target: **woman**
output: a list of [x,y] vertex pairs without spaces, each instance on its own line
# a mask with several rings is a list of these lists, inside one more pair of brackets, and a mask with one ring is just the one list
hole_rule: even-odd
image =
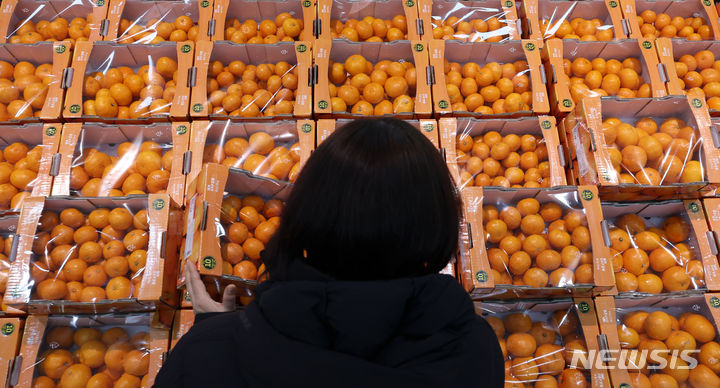
[[448,169],[436,148],[415,128],[399,119],[364,119],[351,122],[335,132],[315,150],[302,171],[287,202],[279,227],[263,255],[271,278],[256,288],[256,298],[244,311],[234,312],[235,287],[227,287],[221,304],[210,299],[196,271],[187,265],[188,286],[197,316],[195,324],[171,352],[154,385],[161,387],[503,387],[504,369],[500,346],[490,326],[475,313],[471,299],[454,278],[438,274],[457,250],[461,212],[459,198]]

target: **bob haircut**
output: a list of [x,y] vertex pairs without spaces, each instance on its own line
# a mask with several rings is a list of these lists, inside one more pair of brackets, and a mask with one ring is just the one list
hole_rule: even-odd
[[301,172],[287,202],[277,231],[269,243],[264,256],[271,279],[282,280],[284,270],[291,260],[306,258],[309,265],[338,280],[379,280],[419,276],[438,272],[445,267],[457,250],[461,212],[459,195],[445,162],[433,144],[411,125],[397,118],[358,119],[338,129],[315,150]]

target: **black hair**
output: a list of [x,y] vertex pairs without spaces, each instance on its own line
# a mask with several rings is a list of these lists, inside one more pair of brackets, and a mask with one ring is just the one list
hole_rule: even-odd
[[377,280],[419,276],[440,271],[457,251],[461,212],[460,199],[449,171],[437,148],[412,125],[397,119],[357,119],[338,129],[314,151],[301,172],[287,201],[278,230],[269,243],[264,256],[272,280],[276,269],[286,267],[289,261],[306,258],[309,265],[338,280]]

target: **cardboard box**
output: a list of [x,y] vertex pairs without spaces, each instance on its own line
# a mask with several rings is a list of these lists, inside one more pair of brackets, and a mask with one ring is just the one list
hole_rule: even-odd
[[481,19],[487,21],[492,18],[497,18],[501,27],[495,31],[479,32],[473,28],[470,34],[466,34],[455,32],[453,40],[473,42],[485,41],[489,39],[493,41],[521,40],[521,24],[518,17],[517,4],[514,0],[479,0],[469,1],[447,0],[418,0],[418,18],[422,21],[423,31],[420,38],[426,41],[442,38],[433,35],[434,29],[452,16],[471,23],[475,19]]
[[414,98],[414,112],[394,114],[392,116],[404,119],[417,118],[429,118],[432,112],[432,104],[430,84],[426,70],[429,66],[427,53],[428,48],[426,43],[418,41],[399,41],[387,43],[366,42],[362,43],[339,40],[316,40],[313,52],[317,76],[314,88],[314,113],[316,118],[356,118],[365,116],[348,112],[332,112],[329,84],[330,61],[343,63],[352,55],[358,54],[374,65],[383,60],[406,62],[413,61],[416,71],[416,88],[415,95],[409,97]]
[[335,30],[335,22],[338,21],[344,23],[351,19],[360,20],[367,16],[378,18],[385,20],[392,20],[395,16],[400,15],[405,17],[407,24],[407,40],[420,40],[423,33],[423,28],[430,28],[430,24],[425,27],[418,21],[418,2],[413,0],[407,1],[397,1],[383,0],[364,3],[360,3],[350,0],[318,0],[318,25],[316,35],[320,40],[337,39],[341,39],[349,43],[349,40],[336,36],[340,33]]
[[642,37],[638,20],[641,13],[646,10],[652,10],[657,14],[664,13],[670,16],[671,18],[679,16],[684,18],[693,17],[702,17],[708,24],[711,28],[715,40],[720,39],[720,28],[718,24],[718,12],[712,2],[699,0],[684,0],[678,1],[662,0],[658,1],[640,0],[620,0],[622,7],[623,14],[626,20],[630,30],[629,37],[635,39],[641,39]]
[[170,350],[174,349],[181,337],[187,333],[194,324],[195,315],[192,309],[188,309],[175,310],[175,317],[172,331],[170,339]]
[[[20,218],[18,214],[5,214],[0,217],[0,239],[3,243],[0,246],[0,252],[3,256],[2,265],[0,269],[0,277],[2,286],[2,291],[0,295],[4,295],[6,289],[10,266],[11,266],[10,258],[14,258],[16,255],[18,238],[17,237],[17,230]],[[15,316],[22,316],[26,314],[23,311],[11,308],[3,304],[1,307],[0,318]],[[0,336],[0,341],[3,339]]]
[[190,122],[152,123],[143,126],[123,124],[119,125],[100,123],[78,123],[66,123],[63,128],[62,140],[56,154],[57,166],[52,196],[83,196],[82,187],[73,187],[73,179],[72,168],[84,166],[86,155],[84,151],[90,148],[100,151],[113,158],[118,158],[118,151],[121,144],[130,142],[130,148],[114,163],[115,167],[101,178],[98,194],[99,197],[112,196],[123,196],[123,185],[145,142],[154,142],[162,148],[161,153],[165,156],[167,152],[172,151],[172,156],[166,192],[175,203],[182,205],[184,201],[186,153],[190,136]]
[[[14,370],[12,385],[18,387],[30,387],[36,375],[36,368],[40,369],[37,374],[43,375],[40,366],[45,356],[46,351],[54,349],[46,343],[46,334],[56,327],[65,326],[75,330],[86,328],[96,329],[103,333],[112,328],[119,327],[125,330],[129,337],[145,335],[146,343],[143,347],[146,355],[149,359],[149,369],[147,375],[142,380],[151,386],[162,365],[165,356],[168,350],[169,329],[155,326],[154,321],[158,317],[152,313],[144,313],[142,314],[108,315],[56,315],[52,316],[38,315],[32,315],[28,317],[25,326],[20,351]],[[75,351],[79,347],[73,344],[67,351]]]
[[652,97],[662,97],[668,95],[667,91],[658,71],[659,62],[653,41],[645,39],[637,40],[627,40],[608,42],[582,42],[571,40],[550,39],[546,41],[546,48],[543,52],[543,59],[549,64],[545,68],[550,86],[550,106],[554,112],[570,112],[579,101],[581,96],[572,94],[569,77],[564,71],[563,59],[567,59],[571,62],[577,58],[583,57],[589,59],[595,58],[614,59],[621,61],[631,57],[639,60],[642,65],[641,83],[646,83],[650,85]]
[[[68,87],[62,117],[70,121],[99,121],[117,123],[145,123],[153,121],[187,120],[190,91],[188,79],[193,57],[193,42],[170,42],[153,45],[128,45],[105,42],[97,43],[81,42],[77,44],[73,55],[72,72],[68,79]],[[137,73],[142,66],[153,66],[161,56],[173,59],[178,64],[177,77],[173,101],[169,101],[163,107],[170,111],[146,117],[120,119],[116,117],[103,117],[87,114],[85,103],[90,99],[84,97],[83,92],[85,78],[96,72],[105,73],[109,69],[127,66]]]
[[[434,120],[420,119],[422,120],[405,120],[416,128],[432,142],[435,147],[440,148],[439,137],[438,123]],[[336,128],[340,128],[352,121],[348,119],[339,119],[335,120],[329,119],[322,119],[317,121],[317,145],[319,145],[329,136],[333,133]]]
[[[16,259],[11,265],[7,289],[3,303],[11,307],[35,313],[90,313],[127,311],[125,312],[154,310],[164,304],[174,306],[177,301],[174,279],[177,272],[177,251],[178,236],[182,215],[173,206],[167,194],[152,194],[146,197],[138,197],[116,200],[109,198],[84,199],[68,198],[44,198],[31,197],[26,200],[21,212],[17,235],[19,236]],[[43,211],[52,211],[58,213],[67,208],[75,208],[86,215],[98,208],[113,208],[124,207],[134,214],[143,209],[148,213],[148,239],[145,264],[139,272],[142,279],[135,282],[133,294],[129,297],[115,300],[103,299],[92,303],[67,300],[39,300],[34,292],[36,284],[31,273],[32,263],[39,257],[35,253],[34,244],[39,232],[37,228]],[[41,246],[37,249],[48,250],[49,246]]]
[[521,2],[520,11],[521,20],[524,24],[524,37],[532,39],[549,39],[554,33],[543,34],[541,24],[547,20],[549,30],[556,29],[564,20],[570,21],[577,18],[582,18],[587,20],[600,19],[604,28],[609,28],[613,30],[613,40],[627,39],[627,23],[623,18],[620,2],[616,0],[590,0],[580,3],[575,1],[559,0],[529,0]]
[[20,341],[24,323],[24,320],[20,318],[0,318],[0,379],[6,386],[10,386],[12,376],[11,373],[16,363]]
[[632,125],[641,118],[648,117],[655,119],[659,127],[664,119],[674,117],[680,118],[695,130],[696,139],[712,139],[709,127],[709,116],[701,99],[693,96],[683,97],[670,96],[663,98],[626,100],[594,97],[584,98],[582,103],[565,120],[566,137],[568,141],[567,148],[569,152],[568,160],[572,162],[579,184],[597,184],[603,198],[607,200],[631,200],[636,201],[669,198],[696,198],[704,192],[709,192],[714,189],[720,169],[720,155],[711,142],[702,142],[702,147],[698,145],[691,158],[703,164],[705,181],[686,183],[662,183],[658,186],[624,183],[620,183],[620,176],[612,164],[609,148],[603,135],[602,126],[603,120],[613,117]]
[[477,63],[481,68],[492,61],[502,64],[515,62],[520,60],[527,61],[528,65],[527,75],[530,79],[531,105],[529,110],[499,114],[505,116],[541,115],[549,112],[549,105],[543,65],[541,61],[539,45],[537,41],[524,40],[501,43],[466,43],[438,40],[433,40],[429,43],[430,51],[430,60],[434,81],[432,87],[434,114],[443,116],[450,115],[456,116],[491,117],[496,115],[486,115],[466,111],[462,112],[453,111],[452,104],[459,101],[453,101],[448,93],[446,79],[444,61],[456,62],[462,65],[469,62]]
[[[702,201],[708,226],[710,231],[705,233],[709,244],[711,253],[717,256],[720,252],[720,199],[716,198],[705,198]],[[712,279],[716,279],[720,277],[720,270],[716,267],[705,265],[705,277],[709,283]]]
[[[586,296],[610,289],[614,283],[609,249],[604,243],[601,227],[602,213],[597,190],[595,186],[579,186],[575,188],[568,187],[539,190],[484,189],[480,187],[466,187],[461,192],[464,204],[464,220],[461,235],[460,254],[458,258],[458,276],[463,285],[473,298],[496,299],[541,298],[555,298],[572,295],[577,296]],[[542,204],[550,202],[558,203],[564,211],[574,210],[583,212],[587,220],[590,239],[589,253],[592,257],[593,284],[578,284],[574,280],[564,281],[566,285],[557,287],[549,286],[538,288],[505,284],[501,284],[501,277],[511,278],[508,270],[493,269],[490,263],[487,249],[491,247],[491,242],[486,245],[483,215],[483,207],[487,205],[497,206],[499,212],[504,205],[513,206],[525,198],[535,198]]]
[[254,120],[266,118],[273,119],[306,118],[310,117],[312,105],[312,88],[309,82],[309,71],[312,62],[311,43],[303,41],[293,42],[282,42],[272,45],[259,45],[253,44],[239,45],[229,42],[223,41],[221,42],[199,42],[196,47],[193,71],[195,75],[191,78],[192,88],[192,96],[190,102],[190,116],[194,119],[200,119],[204,118],[241,120],[246,118],[236,115],[215,114],[211,110],[211,105],[209,98],[207,81],[209,73],[208,69],[211,62],[219,61],[226,66],[233,61],[238,60],[247,65],[251,64],[276,63],[282,61],[288,62],[293,68],[297,68],[297,88],[295,92],[294,109],[292,114],[280,114],[272,116],[252,117]]
[[[160,2],[141,0],[109,0],[109,6],[107,14],[108,31],[103,40],[120,43],[150,44],[157,35],[155,28],[157,23],[164,22],[173,23],[180,16],[189,16],[198,28],[197,41],[209,41],[208,28],[212,18],[213,6],[213,0],[168,0]],[[141,27],[136,34],[120,33],[121,20],[127,20],[130,26],[136,26]],[[147,37],[139,37],[147,33]],[[126,38],[132,38],[132,42]]]
[[[463,166],[464,162],[458,155],[457,144],[457,137],[462,134],[473,137],[480,136],[490,131],[496,131],[504,137],[510,134],[521,136],[528,134],[540,139],[544,142],[547,148],[547,160],[549,164],[549,175],[546,181],[541,182],[544,187],[554,187],[567,185],[564,169],[565,164],[564,151],[559,141],[557,129],[555,125],[555,118],[551,116],[538,116],[504,120],[500,119],[488,119],[482,120],[471,118],[443,118],[439,120],[441,144],[448,166],[459,187],[474,186],[473,176],[468,173]],[[466,173],[461,175],[461,170]],[[471,156],[468,152],[466,156]]]
[[[705,50],[712,52],[720,60],[720,43],[709,41],[687,41],[679,39],[660,38],[656,40],[657,51],[660,62],[659,68],[664,74],[664,82],[670,95],[684,95],[688,93],[695,93],[695,91],[686,85],[678,75],[675,63],[685,55],[689,55],[693,56],[699,52]],[[718,99],[706,96],[702,96],[707,101],[709,111],[714,116],[720,115]],[[694,71],[701,73],[699,68]]]
[[9,38],[13,36],[18,28],[27,21],[37,22],[42,20],[53,21],[57,16],[65,18],[68,22],[77,17],[85,19],[92,14],[92,21],[88,41],[94,42],[102,39],[101,34],[102,30],[101,26],[107,12],[107,5],[105,1],[89,2],[81,2],[70,0],[54,0],[39,2],[32,0],[5,0],[0,8],[0,43],[7,43]]

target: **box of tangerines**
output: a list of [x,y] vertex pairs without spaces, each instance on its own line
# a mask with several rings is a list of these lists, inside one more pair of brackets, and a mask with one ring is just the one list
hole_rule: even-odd
[[79,2],[64,0],[53,0],[40,3],[33,0],[8,0],[3,2],[0,12],[0,43],[11,43],[32,44],[43,41],[64,41],[69,44],[67,48],[72,48],[76,41],[96,41],[101,39],[101,28],[103,19],[105,19],[108,6],[106,2]]
[[539,301],[511,302],[506,303],[492,302],[481,302],[480,307],[483,318],[491,325],[500,343],[505,361],[505,387],[525,387],[529,386],[542,387],[579,387],[610,388],[610,379],[604,363],[579,363],[578,358],[589,353],[595,354],[601,348],[598,339],[599,329],[594,304],[591,298],[560,299],[551,303]]
[[168,351],[169,329],[156,326],[153,313],[119,315],[30,315],[25,324],[18,360],[14,367],[11,385],[17,387],[56,386],[95,386],[150,387],[162,365],[164,355]]
[[89,121],[119,122],[132,122],[167,121],[171,118],[183,120],[187,118],[190,91],[188,81],[189,70],[192,66],[193,50],[193,42],[161,43],[153,45],[130,45],[107,42],[78,42],[73,56],[72,71],[67,78],[67,90],[63,113],[65,119]]
[[508,189],[484,189],[480,187],[466,187],[461,192],[464,203],[465,226],[461,236],[461,248],[458,267],[459,276],[465,288],[475,296],[491,295],[496,298],[509,299],[521,297],[560,297],[572,294],[581,295],[610,289],[614,285],[609,248],[605,245],[601,228],[602,214],[597,189],[593,186],[580,186],[576,188],[557,188],[545,190],[534,190],[512,191]]
[[618,1],[592,0],[580,2],[568,1],[528,0],[521,2],[520,11],[524,25],[523,36],[532,39],[540,39],[545,40],[554,38],[565,39],[573,39],[585,41],[605,41],[627,39],[627,34],[625,29],[622,11]]
[[353,118],[368,116],[393,115],[404,119],[417,118],[429,118],[432,112],[432,99],[427,70],[428,66],[427,43],[418,41],[397,41],[389,43],[361,43],[335,39],[315,41],[314,53],[316,74],[314,92],[314,112],[321,118]]
[[519,40],[521,36],[521,27],[518,17],[516,0],[480,0],[468,1],[446,0],[418,0],[418,17],[422,23],[421,39],[428,41],[432,39],[457,40],[468,42],[506,42],[512,40]]
[[709,233],[703,204],[699,200],[671,201],[640,203],[625,202],[621,203],[603,202],[603,236],[610,244],[611,259],[617,290],[621,296],[640,296],[701,293],[706,290],[715,291],[720,289],[720,270],[714,236]]
[[242,2],[226,0],[214,0],[213,19],[211,23],[211,29],[208,33],[213,41],[231,41],[235,43],[266,44],[274,44],[280,41],[314,41],[314,25],[316,17],[316,8],[314,2],[280,2],[263,0],[250,2]]
[[432,86],[434,110],[436,114],[457,116],[520,115],[547,114],[550,109],[538,42],[529,40],[500,43],[488,43],[478,44],[439,40],[432,40],[430,44],[430,60],[433,75]]
[[177,42],[209,40],[208,29],[213,12],[212,1],[192,0],[180,1],[176,0],[159,2],[139,0],[109,0],[109,6],[107,16],[107,29],[102,40],[125,44],[155,44],[167,41]]
[[318,3],[318,29],[316,33],[319,39],[340,39],[353,42],[390,42],[398,40],[420,40],[424,28],[418,23],[418,3],[414,1],[394,1],[386,0],[362,3],[346,0],[335,1],[321,0]]
[[720,27],[718,23],[718,13],[712,1],[691,0],[677,1],[626,0],[620,0],[624,17],[626,19],[630,37],[636,39],[646,38],[651,39],[658,37],[686,39],[690,41],[709,40],[720,40]]
[[110,198],[78,199],[72,198],[44,198],[33,197],[26,199],[21,212],[17,235],[19,236],[15,259],[11,266],[4,304],[35,313],[129,311],[153,310],[162,303],[176,305],[175,279],[177,268],[177,253],[178,235],[182,218],[166,194],[152,194],[148,196],[126,198],[121,201]]
[[441,118],[439,122],[442,147],[449,167],[459,186],[491,186],[536,188],[562,186],[567,185],[564,169],[565,161],[555,124],[555,118],[551,116],[505,119]]
[[185,179],[184,161],[190,135],[190,122],[163,123],[159,122],[142,125],[121,124],[119,125],[96,122],[78,123],[64,123],[61,143],[57,152],[59,159],[55,166],[52,196],[115,197],[161,193],[167,193],[174,202],[180,205],[184,204],[184,193]]
[[[417,120],[404,120],[416,128],[432,142],[435,147],[440,148],[440,143],[438,125],[437,120],[425,119],[421,119]],[[318,146],[337,129],[351,122],[353,120],[345,119],[322,119],[318,120],[317,119],[316,142]]]
[[695,198],[700,190],[711,190],[712,184],[720,179],[719,151],[713,145],[710,127],[710,117],[701,98],[693,96],[672,96],[660,99],[636,99],[632,101],[594,97],[585,98],[575,111],[565,118],[565,134],[567,141],[568,156],[579,184],[597,184],[606,200],[649,200],[657,198]]
[[[671,297],[651,300],[604,297],[597,297],[595,301],[600,329],[606,340],[610,362],[613,387],[632,386],[637,387],[685,386],[693,388],[703,388],[720,386],[720,346],[717,329],[720,317],[720,300],[717,294],[708,294],[689,297]],[[624,376],[616,371],[624,372]]]
[[595,96],[599,97],[616,96],[620,98],[641,98],[666,96],[668,93],[658,70],[658,59],[654,41],[648,39],[601,42],[582,42],[575,40],[550,39],[546,41],[546,48],[542,53],[547,65],[546,69],[548,82],[552,84],[550,88],[550,105],[554,112],[570,112],[583,98]]

